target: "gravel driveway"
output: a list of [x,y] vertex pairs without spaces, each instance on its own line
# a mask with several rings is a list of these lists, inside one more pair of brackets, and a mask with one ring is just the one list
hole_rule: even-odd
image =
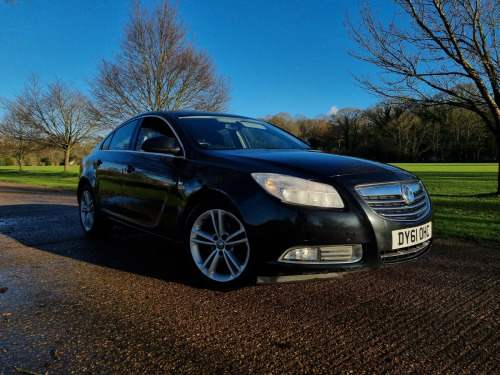
[[176,249],[169,249],[165,243],[117,227],[107,239],[93,240],[84,237],[79,226],[76,199],[73,194],[0,182],[0,374],[277,374],[287,373],[364,374],[500,374],[500,310],[499,303],[500,249],[482,248],[473,244],[438,240],[430,253],[416,261],[375,270],[347,274],[343,277],[315,282],[250,286],[225,293],[197,288],[191,284]]

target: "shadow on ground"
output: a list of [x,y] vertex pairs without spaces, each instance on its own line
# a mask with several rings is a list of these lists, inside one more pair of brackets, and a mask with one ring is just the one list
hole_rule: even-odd
[[58,204],[25,204],[0,206],[0,235],[11,239],[9,246],[16,246],[15,242],[33,248],[56,255],[101,266],[154,278],[186,284],[193,286],[194,284],[187,275],[186,266],[181,255],[181,247],[160,238],[138,232],[125,227],[114,226],[112,231],[107,235],[93,238],[83,234],[78,217],[78,210],[77,206]]

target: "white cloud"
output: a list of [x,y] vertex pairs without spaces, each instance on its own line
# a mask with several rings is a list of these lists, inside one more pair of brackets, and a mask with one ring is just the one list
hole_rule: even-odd
[[327,113],[328,116],[335,115],[339,110],[339,108],[338,107],[334,105],[330,109]]

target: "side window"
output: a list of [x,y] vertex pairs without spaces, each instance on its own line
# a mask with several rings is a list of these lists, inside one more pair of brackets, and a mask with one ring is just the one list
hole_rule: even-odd
[[101,149],[104,150],[109,150],[109,148],[111,141],[113,137],[113,134],[110,134],[102,144],[102,145]]
[[116,130],[109,145],[109,150],[128,150],[130,147],[130,142],[136,126],[139,120],[134,121],[130,122]]
[[138,133],[136,144],[134,149],[140,152],[142,144],[148,139],[160,135],[164,135],[175,140],[175,136],[169,125],[161,119],[157,117],[146,117],[143,121],[141,128]]

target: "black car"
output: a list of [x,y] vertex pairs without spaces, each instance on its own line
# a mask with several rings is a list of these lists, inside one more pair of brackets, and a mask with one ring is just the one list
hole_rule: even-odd
[[113,130],[81,164],[78,191],[80,218],[84,232],[91,235],[109,231],[113,222],[137,228],[176,242],[181,245],[195,276],[211,286],[227,286],[246,280],[257,271],[281,274],[341,271],[380,266],[384,264],[405,261],[420,256],[430,248],[432,241],[432,212],[430,200],[422,183],[413,174],[395,167],[370,161],[318,152],[301,140],[267,123],[246,117],[214,113],[179,111],[142,113]]

